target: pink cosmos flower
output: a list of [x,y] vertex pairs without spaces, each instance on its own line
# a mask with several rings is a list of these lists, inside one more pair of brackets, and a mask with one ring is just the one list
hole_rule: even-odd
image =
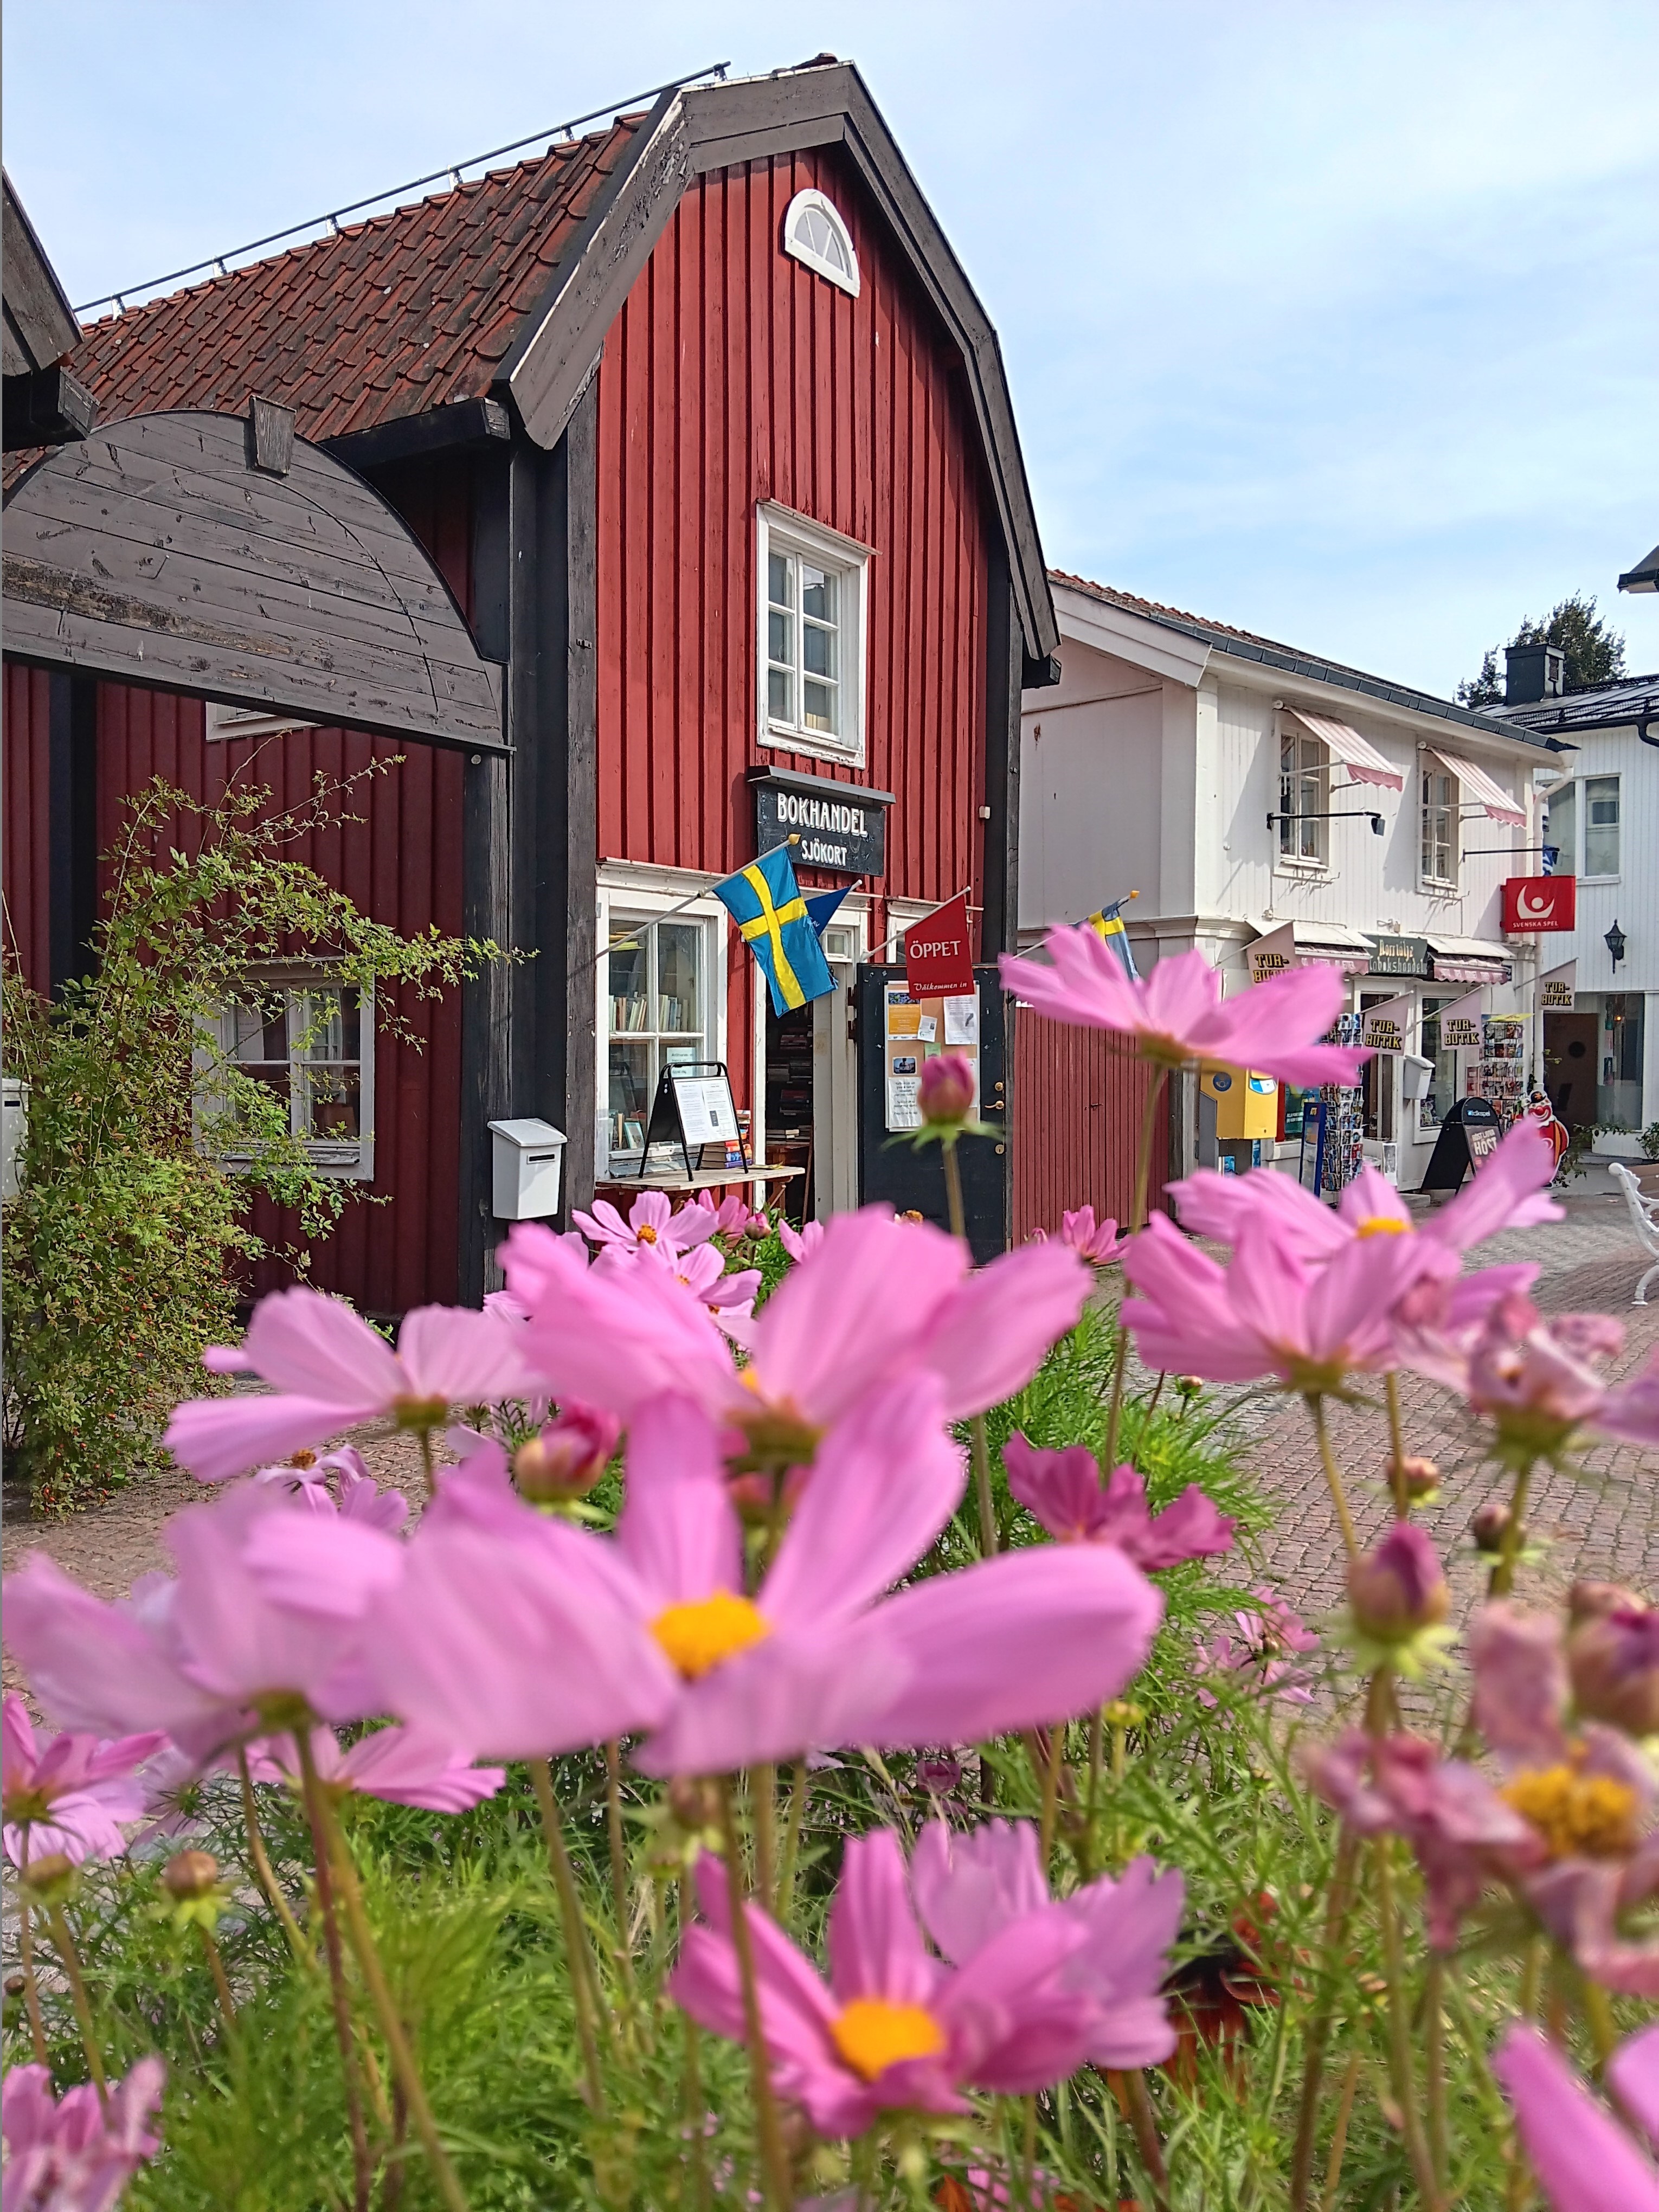
[[532,1388],[520,1356],[523,1331],[490,1314],[433,1306],[414,1310],[403,1319],[396,1352],[346,1304],[312,1290],[295,1287],[264,1297],[257,1307],[240,1351],[212,1348],[203,1358],[212,1371],[252,1370],[272,1385],[278,1395],[189,1401],[176,1409],[164,1439],[168,1450],[201,1481],[217,1481],[290,1454],[360,1422],[385,1418],[416,1430],[442,1427],[452,1408],[527,1396]]
[[[1295,1666],[1294,1657],[1317,1649],[1319,1639],[1279,1595],[1267,1588],[1257,1588],[1253,1593],[1256,1606],[1234,1611],[1231,1619],[1237,1635],[1224,1630],[1195,1644],[1194,1662],[1200,1674],[1249,1675],[1260,1693],[1304,1705],[1312,1701],[1303,1672]],[[1200,1703],[1212,1710],[1219,1701],[1214,1693],[1200,1683],[1196,1691]]]
[[1468,1398],[1471,1407],[1493,1421],[1500,1455],[1513,1462],[1561,1458],[1584,1428],[1648,1445],[1659,1444],[1659,1352],[1628,1384],[1609,1389],[1599,1369],[1624,1345],[1625,1327],[1608,1315],[1581,1314],[1544,1318],[1527,1297],[1517,1291],[1494,1301],[1480,1322],[1462,1330],[1423,1328],[1401,1346],[1407,1363]]
[[1102,1267],[1119,1259],[1128,1247],[1129,1237],[1118,1235],[1116,1221],[1107,1218],[1097,1224],[1093,1206],[1086,1204],[1077,1211],[1063,1211],[1060,1241],[1078,1253],[1079,1256],[1092,1267]]
[[[313,1758],[320,1782],[337,1795],[359,1794],[436,1812],[460,1814],[495,1795],[505,1783],[505,1768],[477,1766],[451,1747],[413,1729],[394,1726],[372,1731],[344,1750],[331,1729],[314,1729],[309,1736]],[[300,1788],[299,1758],[290,1733],[281,1733],[249,1747],[249,1769],[254,1779]]]
[[41,1748],[22,1698],[7,1692],[0,1716],[0,1801],[3,1812],[3,1846],[6,1856],[19,1866],[30,1858],[61,1854],[77,1865],[89,1857],[118,1857],[126,1848],[121,1824],[137,1820],[144,1809],[144,1787],[136,1771],[167,1743],[165,1733],[153,1731],[103,1743],[89,1734],[62,1734]]
[[958,1967],[1018,1922],[1054,1911],[1082,1926],[1085,1940],[1060,1969],[1062,1987],[1086,1999],[1091,2009],[1084,2057],[1096,2065],[1121,2069],[1158,2064],[1172,2054],[1176,2041],[1162,1992],[1168,1966],[1167,1954],[1179,1929],[1185,1891],[1179,1872],[1158,1873],[1151,1858],[1137,1857],[1116,1877],[1099,1877],[1056,1904],[1049,1899],[1036,1832],[1030,1823],[993,1820],[964,1835],[933,1820],[922,1827],[913,1854],[911,1876],[918,1917],[945,1957]]
[[[311,1510],[326,1515],[334,1514],[393,1533],[404,1525],[410,1508],[403,1493],[389,1486],[383,1489],[369,1474],[362,1457],[353,1446],[313,1459],[308,1466],[287,1464],[259,1469],[252,1479],[258,1484],[273,1484],[283,1488]],[[338,1480],[338,1502],[327,1486],[331,1474]]]
[[759,1269],[726,1271],[724,1255],[713,1243],[704,1243],[693,1248],[669,1252],[663,1248],[642,1253],[640,1265],[665,1269],[708,1309],[718,1325],[725,1328],[729,1322],[747,1320],[752,1313],[754,1298],[763,1279]]
[[593,1407],[568,1404],[513,1455],[513,1474],[521,1493],[534,1502],[565,1503],[586,1496],[605,1474],[621,1440],[621,1425],[611,1415]]
[[143,2058],[108,2093],[106,2110],[92,2084],[77,2085],[54,2101],[48,2068],[36,2063],[10,2067],[0,2088],[0,2130],[7,2152],[3,2181],[3,2212],[110,2212],[136,2168],[155,2154],[160,2140],[149,2125],[166,2084],[166,2067],[158,2057]]
[[[1520,2021],[1511,2026],[1492,2062],[1492,2070],[1515,2110],[1517,2129],[1530,2162],[1555,2212],[1659,2212],[1659,2170],[1644,2155],[1636,2141],[1579,2079],[1559,2052],[1534,2028]],[[1650,2141],[1659,2142],[1659,2027],[1648,2027],[1623,2043],[1607,2063],[1608,2081],[1620,2104]]]
[[768,1224],[764,1209],[752,1209],[739,1194],[730,1194],[716,1206],[712,1193],[706,1190],[696,1194],[684,1211],[712,1215],[711,1225],[704,1229],[700,1223],[688,1224],[686,1241],[693,1241],[693,1236],[721,1235],[734,1238],[766,1234]]
[[1146,1572],[1158,1572],[1186,1560],[1226,1553],[1232,1546],[1235,1521],[1219,1513],[1199,1486],[1191,1483],[1170,1506],[1154,1517],[1147,1509],[1145,1482],[1131,1465],[1120,1465],[1103,1488],[1095,1454],[1085,1444],[1058,1450],[1038,1449],[1017,1431],[1004,1446],[1003,1456],[1012,1496],[1030,1510],[1048,1533],[1062,1542],[1087,1541],[1114,1544]]
[[799,1232],[785,1219],[778,1223],[778,1235],[786,1252],[792,1261],[801,1261],[814,1254],[823,1243],[824,1231],[823,1224],[817,1220],[805,1222]]
[[547,1233],[529,1224],[515,1226],[505,1249],[509,1282],[534,1316],[528,1334],[530,1355],[556,1395],[574,1395],[629,1420],[638,1405],[665,1391],[684,1395],[743,1431],[786,1437],[800,1465],[810,1465],[815,1440],[878,1384],[922,1368],[943,1382],[945,1418],[959,1420],[1000,1401],[1029,1380],[1051,1342],[1076,1322],[1091,1280],[1074,1255],[1055,1246],[1025,1247],[971,1274],[958,1240],[874,1206],[833,1218],[813,1253],[793,1269],[743,1334],[750,1358],[742,1372],[705,1309],[659,1268],[626,1274],[574,1267]]
[[1286,1389],[1314,1393],[1339,1389],[1351,1370],[1381,1370],[1398,1364],[1392,1309],[1431,1258],[1421,1239],[1387,1237],[1352,1241],[1322,1265],[1310,1265],[1273,1215],[1263,1208],[1243,1221],[1231,1264],[1225,1268],[1188,1243],[1167,1217],[1156,1213],[1126,1255],[1123,1270],[1136,1295],[1122,1307],[1122,1318],[1147,1366],[1213,1381],[1242,1382],[1274,1374]]
[[1003,987],[1054,1020],[1117,1030],[1136,1036],[1143,1056],[1171,1068],[1194,1060],[1212,1060],[1267,1073],[1301,1087],[1353,1083],[1368,1052],[1316,1042],[1340,1013],[1346,993],[1342,976],[1327,965],[1289,970],[1223,1003],[1221,977],[1197,950],[1158,961],[1148,979],[1131,979],[1103,939],[1087,925],[1052,930],[1044,942],[1053,964],[1004,954],[1000,962]]
[[[929,1954],[909,1905],[900,1844],[889,1830],[849,1838],[828,1926],[829,1983],[757,1905],[745,1905],[758,1981],[763,2032],[779,2093],[803,2105],[819,2134],[830,2137],[861,2136],[886,2110],[966,2113],[963,2085],[1012,2094],[1029,2094],[1065,2077],[1084,2057],[1092,2014],[1088,1999],[1061,1986],[1060,1970],[1088,1939],[1082,1923],[1047,1907],[1019,1916],[952,1968]],[[705,1854],[696,1870],[697,1899],[706,1923],[688,1929],[669,1987],[677,2002],[708,2031],[736,2041],[744,2039],[744,2014],[723,1867]]]
[[604,1249],[683,1251],[714,1234],[718,1224],[710,1209],[691,1205],[675,1211],[664,1193],[647,1190],[636,1196],[625,1222],[617,1208],[608,1200],[596,1200],[592,1213],[574,1208],[570,1217],[593,1245]]
[[[635,1760],[647,1773],[713,1773],[849,1743],[904,1749],[1057,1723],[1111,1697],[1144,1659],[1162,1608],[1158,1593],[1111,1547],[1024,1551],[883,1596],[933,1544],[960,1498],[965,1476],[961,1452],[941,1430],[937,1384],[924,1376],[873,1394],[832,1432],[758,1591],[744,1594],[742,1528],[726,1486],[714,1425],[688,1400],[659,1400],[639,1409],[630,1427],[625,1505],[614,1540],[541,1518],[515,1501],[504,1480],[451,1476],[406,1547],[380,1538],[362,1577],[312,1516],[290,1515],[262,1526],[250,1565],[287,1603],[357,1612],[364,1653],[386,1708],[453,1744],[512,1757],[648,1729]],[[578,1626],[589,1638],[580,1664],[571,1641]]]

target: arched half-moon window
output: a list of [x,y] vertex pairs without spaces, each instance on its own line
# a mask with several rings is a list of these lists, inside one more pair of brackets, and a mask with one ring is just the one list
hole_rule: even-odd
[[817,189],[805,189],[796,194],[790,203],[784,220],[783,240],[785,251],[853,296],[860,295],[860,281],[856,254],[843,218],[826,196]]

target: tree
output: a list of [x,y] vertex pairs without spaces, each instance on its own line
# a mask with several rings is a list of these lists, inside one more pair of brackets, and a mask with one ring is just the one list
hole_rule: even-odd
[[[1564,687],[1567,693],[1583,691],[1620,679],[1626,672],[1624,638],[1597,615],[1595,598],[1576,592],[1558,604],[1544,623],[1524,617],[1510,646],[1543,643],[1562,649],[1565,656]],[[1500,647],[1486,650],[1478,677],[1459,682],[1455,694],[1458,702],[1475,708],[1504,702],[1504,691]]]

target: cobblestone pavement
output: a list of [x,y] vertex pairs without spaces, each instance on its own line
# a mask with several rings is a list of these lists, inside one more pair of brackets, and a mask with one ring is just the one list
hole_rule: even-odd
[[[1540,1595],[1579,1577],[1614,1578],[1659,1597],[1659,1453],[1606,1443],[1585,1454],[1576,1474],[1535,1477],[1526,1520],[1543,1554],[1528,1583]],[[1229,1425],[1279,1510],[1261,1547],[1264,1571],[1310,1617],[1331,1612],[1342,1601],[1343,1575],[1340,1539],[1308,1414],[1298,1400],[1244,1398]],[[1607,1371],[1613,1377],[1632,1374],[1659,1345],[1659,1303],[1632,1308],[1631,1297],[1648,1260],[1635,1244],[1622,1199],[1573,1192],[1562,1222],[1495,1237],[1471,1255],[1472,1265],[1532,1260],[1541,1268],[1533,1297],[1545,1313],[1598,1311],[1613,1315],[1627,1325],[1625,1349]],[[1508,1478],[1483,1458],[1475,1425],[1449,1393],[1424,1379],[1405,1376],[1401,1388],[1407,1449],[1434,1459],[1443,1473],[1439,1499],[1419,1516],[1447,1560],[1460,1620],[1484,1586],[1486,1563],[1474,1550],[1468,1529],[1474,1510],[1490,1497],[1507,1494]],[[1380,1403],[1376,1410],[1336,1406],[1328,1414],[1361,1543],[1381,1534],[1390,1510],[1386,1482],[1388,1427]]]

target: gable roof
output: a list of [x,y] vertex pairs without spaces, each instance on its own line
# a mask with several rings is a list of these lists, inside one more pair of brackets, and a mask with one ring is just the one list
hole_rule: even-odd
[[513,401],[530,437],[546,449],[556,446],[596,368],[606,334],[686,188],[708,171],[830,143],[843,147],[960,356],[1003,538],[1027,655],[1038,660],[1054,651],[1059,635],[999,343],[989,319],[854,66],[827,58],[770,76],[666,91],[647,116],[620,117],[608,130],[92,325],[75,363],[110,416],[175,408],[239,411],[253,392],[293,407],[301,436],[329,442],[460,403]]
[[1659,673],[1622,678],[1616,683],[1559,696],[1491,710],[1506,722],[1534,733],[1558,735],[1638,725],[1644,728],[1650,720],[1659,716]]
[[1558,750],[1552,741],[1528,726],[1516,726],[1499,720],[1490,711],[1472,709],[1307,653],[1279,641],[1205,618],[1054,568],[1050,580],[1202,643],[1216,652],[1308,680],[1327,684],[1491,735]]

